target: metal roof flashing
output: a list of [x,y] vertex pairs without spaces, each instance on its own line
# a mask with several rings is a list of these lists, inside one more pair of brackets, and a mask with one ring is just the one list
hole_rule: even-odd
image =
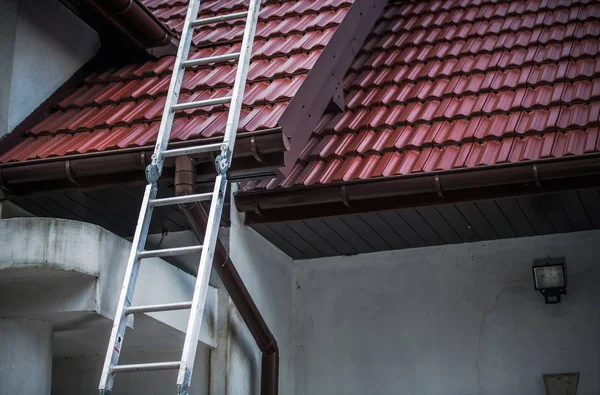
[[290,151],[286,153],[285,167],[280,169],[282,175],[287,176],[303,150],[312,132],[336,93],[340,91],[343,77],[346,73],[360,48],[387,4],[388,0],[355,0],[347,14],[304,81],[281,116],[279,123],[285,134],[291,138]]

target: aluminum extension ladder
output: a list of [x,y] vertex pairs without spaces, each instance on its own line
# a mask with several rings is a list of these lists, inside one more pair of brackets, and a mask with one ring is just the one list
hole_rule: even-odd
[[[99,385],[99,394],[110,394],[116,373],[127,372],[178,369],[177,386],[177,395],[189,395],[190,386],[198,340],[209,284],[209,279],[225,197],[227,184],[227,172],[230,166],[240,115],[260,6],[260,0],[251,0],[247,11],[202,19],[198,19],[201,0],[190,0],[184,24],[152,160],[146,171],[147,183],[129,257]],[[129,314],[190,309],[190,313],[180,361],[118,365]],[[179,255],[202,252],[192,301],[187,302],[142,306],[130,306],[141,260],[145,258]],[[204,201],[211,201],[206,232],[202,245],[148,251],[144,250],[154,207]],[[165,158],[220,151],[216,159],[217,174],[213,192],[184,196],[157,199],[158,181],[162,171]],[[180,110],[229,103],[229,110],[223,142],[176,149],[167,149],[175,113]],[[238,63],[234,85],[230,96],[192,102],[178,103],[179,94],[186,68],[236,59]],[[188,60],[194,29],[199,26],[229,20],[240,19],[246,17],[246,23],[240,52],[198,59]]]

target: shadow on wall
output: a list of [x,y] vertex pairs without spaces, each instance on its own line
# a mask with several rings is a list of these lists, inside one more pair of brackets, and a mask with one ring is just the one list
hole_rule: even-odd
[[[493,309],[484,313],[480,330],[480,342],[477,359],[480,393],[498,395],[506,393],[507,386],[512,386],[514,393],[521,393],[523,389],[519,383],[530,381],[532,376],[538,377],[539,393],[543,393],[543,374],[564,372],[581,371],[580,383],[587,388],[593,388],[592,382],[599,380],[597,372],[580,365],[582,360],[600,360],[600,325],[597,320],[581,320],[591,311],[597,310],[600,299],[600,288],[590,272],[582,272],[569,279],[570,283],[568,294],[564,296],[561,304],[545,305],[542,296],[532,297],[531,287],[506,288],[499,294]],[[501,345],[499,339],[511,342],[506,344],[502,353],[485,352],[487,350],[497,350]],[[506,384],[509,376],[513,384]],[[592,395],[591,393],[583,394],[579,391],[580,395]]]
[[254,395],[259,394],[260,390],[260,362],[261,355],[251,334],[234,305],[230,301],[228,304],[229,315],[228,358],[227,387],[227,395]]

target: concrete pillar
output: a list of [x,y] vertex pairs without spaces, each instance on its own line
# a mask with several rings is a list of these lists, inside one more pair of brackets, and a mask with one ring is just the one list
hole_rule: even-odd
[[39,395],[50,395],[51,389],[52,355],[53,333],[51,325],[45,322],[25,320],[1,319],[0,324],[0,394]]

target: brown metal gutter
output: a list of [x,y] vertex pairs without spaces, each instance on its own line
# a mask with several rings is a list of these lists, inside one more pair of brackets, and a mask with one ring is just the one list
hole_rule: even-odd
[[[269,329],[226,251],[222,243],[218,240],[216,245],[213,266],[219,276],[262,353],[261,378],[261,395],[277,395],[279,378],[279,355],[278,346],[275,338]],[[196,186],[196,166],[189,157],[178,157],[175,166],[175,194],[179,196],[193,194]],[[197,203],[180,205],[189,224],[199,241],[202,242],[207,224],[207,214],[201,204]]]
[[[73,189],[98,189],[110,186],[145,182],[144,169],[150,163],[152,146],[134,149],[97,153],[76,155],[0,165],[0,188],[8,195],[40,194]],[[283,154],[288,148],[287,140],[282,134],[281,129],[272,129],[256,134],[239,134],[229,179],[238,180],[258,175],[271,176],[276,174],[277,168],[283,164]],[[212,156],[206,155],[197,158],[198,162],[197,171],[202,182],[202,175],[207,179],[216,174]],[[164,179],[172,178],[175,162],[171,160],[165,163]],[[169,144],[172,149],[195,143],[194,142]]]
[[159,20],[138,0],[87,0],[91,5],[117,27],[136,42],[139,46],[146,49],[166,46],[171,44],[174,37],[168,28]]
[[234,197],[238,211],[247,212],[246,223],[273,222],[403,208],[509,196],[526,195],[572,189],[600,186],[600,155],[595,154],[584,155],[503,165],[497,165],[475,168],[441,172],[417,174],[403,177],[385,178],[363,182],[340,183],[310,187],[300,187],[268,191],[240,192]]

